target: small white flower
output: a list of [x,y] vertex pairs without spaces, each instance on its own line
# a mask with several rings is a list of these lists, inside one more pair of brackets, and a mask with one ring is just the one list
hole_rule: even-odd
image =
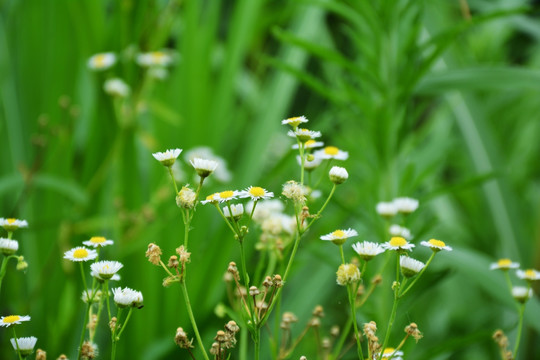
[[[238,220],[243,214],[244,212],[244,208],[242,204],[231,204],[231,208],[232,214],[233,217]],[[231,216],[228,206],[223,207],[223,213],[225,217],[230,218]]]
[[218,165],[213,174],[213,178],[221,182],[227,182],[231,180],[232,176],[227,168],[227,164],[225,160],[221,157],[214,154],[211,148],[207,147],[196,147],[186,151],[183,155],[186,161],[191,161],[197,158],[206,159],[214,161],[218,163]]
[[422,262],[407,256],[401,255],[400,258],[400,265],[402,272],[405,277],[411,277],[415,275],[421,271],[424,267],[426,265]]
[[[309,140],[304,143],[304,149],[311,149],[320,147],[324,146],[324,142],[318,141],[311,139],[313,140]],[[299,145],[297,144],[293,144],[292,147],[292,149],[299,149]]]
[[329,172],[329,177],[332,182],[337,185],[341,184],[347,180],[349,175],[346,169],[342,167],[334,166],[333,166]]
[[4,316],[0,318],[0,326],[7,327],[13,326],[14,325],[19,324],[24,321],[30,321],[30,316],[10,315],[8,316]]
[[200,177],[205,178],[207,177],[215,171],[218,166],[219,165],[217,161],[205,159],[197,158],[193,158],[195,159],[190,160],[191,165],[193,166],[197,173]]
[[114,295],[114,302],[120,307],[128,307],[126,306],[139,307],[139,309],[142,305],[143,299],[142,293],[126,287],[123,289],[119,287],[117,288],[113,288],[112,291]]
[[18,249],[19,247],[18,241],[5,238],[0,238],[0,252],[7,256],[14,254]]
[[292,137],[296,137],[299,141],[304,143],[310,140],[317,138],[321,136],[321,133],[318,131],[313,131],[306,129],[299,128],[295,130],[289,130],[288,135]]
[[529,269],[525,270],[517,270],[516,275],[520,278],[529,281],[533,281],[540,280],[540,272],[536,270],[532,269]]
[[[315,169],[321,164],[323,159],[317,157],[312,155],[308,155],[304,157],[304,169],[307,171],[311,171]],[[301,166],[301,157],[298,155],[296,156],[298,164]]]
[[292,180],[286,182],[283,186],[282,194],[286,197],[290,199],[299,204],[303,204],[307,201],[306,196],[308,193],[308,189],[303,185]]
[[157,152],[152,154],[155,159],[159,161],[165,166],[169,167],[172,166],[182,151],[182,149],[181,149],[175,148],[177,149],[171,149],[167,150],[164,152]]
[[380,244],[367,241],[361,242],[363,243],[358,242],[352,245],[355,252],[362,258],[367,261],[371,259],[375,256],[384,252],[385,248]]
[[417,209],[419,205],[419,201],[415,199],[407,197],[401,197],[393,200],[393,202],[396,207],[398,212],[406,214],[408,214],[413,212]]
[[396,224],[394,224],[390,226],[389,230],[389,234],[392,236],[399,236],[403,237],[408,240],[412,238],[412,236],[410,230],[406,228]]
[[323,159],[327,159],[344,160],[348,159],[348,152],[343,151],[338,148],[334,146],[328,146],[323,149],[315,151],[314,155]]
[[20,350],[21,355],[24,359],[25,358],[30,355],[33,351],[34,348],[37,341],[37,338],[33,336],[29,337],[21,337],[16,339],[11,337],[10,341],[12,345],[14,350]]
[[[390,359],[390,356],[392,356],[391,360],[403,360],[402,356],[404,355],[403,351],[397,350],[397,351],[393,348],[386,348],[384,349],[382,358],[385,359]],[[379,352],[375,358],[379,358],[377,357],[381,354]]]
[[64,253],[64,259],[66,259],[77,262],[84,261],[92,260],[96,258],[98,255],[96,250],[88,249],[84,247],[76,247]]
[[395,202],[378,202],[376,206],[376,210],[378,214],[384,217],[391,217],[397,214],[398,210],[394,203]]
[[88,303],[88,302],[91,298],[93,303],[97,303],[100,301],[102,294],[101,290],[95,290],[95,293],[92,292],[92,289],[86,289],[88,290],[84,290],[83,289],[81,298],[84,303]]
[[20,228],[27,228],[28,224],[26,220],[22,220],[13,218],[9,218],[5,219],[6,218],[0,218],[0,226],[2,226],[6,231],[11,232],[12,232]]
[[156,51],[154,52],[142,53],[137,56],[137,62],[140,66],[149,67],[159,66],[164,67],[168,66],[173,63],[173,59],[171,55],[164,51]]
[[96,278],[99,282],[103,282],[104,280],[115,281],[119,281],[121,278],[119,274],[114,274],[110,279],[106,279],[102,277],[95,271],[91,270],[90,275],[94,278]]
[[293,117],[283,120],[282,120],[281,124],[285,125],[289,125],[293,127],[293,128],[297,128],[301,123],[307,123],[308,121],[308,119],[304,116],[299,116],[297,117]]
[[326,235],[321,236],[320,239],[322,240],[331,241],[335,244],[337,245],[341,245],[345,242],[347,238],[353,237],[358,235],[357,231],[349,228],[350,229],[342,230],[336,230],[333,232]]
[[111,67],[116,63],[117,59],[115,54],[111,52],[103,53],[96,54],[89,58],[88,63],[88,67],[93,70],[105,70]]
[[250,187],[244,190],[239,192],[239,197],[242,198],[251,198],[251,200],[256,201],[263,199],[261,200],[266,200],[271,198],[274,196],[274,192],[270,192],[265,189],[261,187],[257,187],[251,186]]
[[518,302],[523,303],[524,303],[533,296],[533,291],[531,288],[519,286],[514,286],[512,289],[512,295]]
[[239,192],[235,190],[228,190],[226,191],[225,191],[214,194],[214,200],[216,200],[220,202],[220,203],[236,199],[239,195]]
[[113,78],[105,81],[104,86],[104,91],[111,96],[126,97],[130,94],[131,90],[128,84],[121,79],[119,78]]
[[519,268],[520,264],[516,262],[512,262],[510,259],[504,258],[503,259],[499,259],[496,263],[492,263],[490,266],[490,270],[494,270],[498,269],[503,270],[515,269]]
[[390,250],[409,250],[416,246],[412,243],[408,243],[406,239],[402,237],[392,237],[390,241],[387,242],[382,244],[383,247]]
[[92,272],[98,274],[101,279],[106,280],[111,279],[124,265],[117,261],[99,261],[90,265]]
[[92,237],[88,240],[83,242],[84,245],[96,248],[100,248],[106,246],[111,245],[115,242],[112,240],[107,239],[104,237],[99,236],[96,236]]
[[448,251],[452,251],[452,248],[446,245],[443,241],[434,239],[430,239],[429,241],[423,241],[419,244],[428,247],[434,251],[435,252],[437,252],[443,250]]
[[219,200],[219,193],[213,193],[215,194],[208,195],[205,200],[200,201],[201,204],[204,205],[208,203],[216,204]]
[[[253,221],[260,222],[274,214],[278,214],[282,213],[285,207],[282,201],[277,199],[272,199],[268,200],[264,200],[258,201],[254,212],[253,213]],[[249,201],[246,206],[246,212],[251,213],[253,209],[254,203],[253,201]]]

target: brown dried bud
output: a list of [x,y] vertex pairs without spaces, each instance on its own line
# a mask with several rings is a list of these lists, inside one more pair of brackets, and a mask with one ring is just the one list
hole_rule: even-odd
[[187,335],[184,330],[180,327],[178,327],[176,331],[175,337],[174,340],[177,345],[181,348],[187,349],[192,348],[193,348],[192,341],[194,340],[189,340]]
[[216,337],[213,339],[216,341],[222,343],[227,341],[228,339],[228,338],[225,332],[221,330],[219,330],[218,332],[217,330]]
[[330,330],[330,334],[334,337],[338,337],[340,333],[340,329],[339,326],[335,325],[333,326],[332,326]]
[[111,321],[109,322],[109,326],[111,330],[111,332],[114,332],[117,325],[117,319],[116,317],[112,317]]
[[159,266],[161,261],[160,257],[162,254],[162,252],[159,246],[153,243],[150,243],[147,250],[145,255],[152,264]]
[[267,288],[271,287],[272,285],[272,278],[269,276],[267,276],[263,282],[262,285]]
[[255,296],[260,294],[260,293],[259,289],[255,286],[252,286],[249,288],[249,292],[250,296]]
[[228,267],[227,271],[234,275],[235,277],[238,276],[238,270],[235,262],[230,262],[228,266]]
[[423,336],[422,334],[419,330],[416,323],[410,323],[405,329],[405,331],[408,335],[413,336],[417,343]]
[[328,338],[326,337],[322,339],[322,348],[326,350],[330,349],[331,347],[331,340]]
[[376,275],[372,278],[371,283],[375,285],[379,285],[382,281],[383,280],[381,275],[377,274],[379,275]]
[[46,360],[46,353],[45,351],[41,349],[37,349],[36,354],[36,360]]
[[176,251],[179,256],[179,261],[183,264],[189,263],[190,261],[190,257],[191,253],[186,250],[188,249],[185,249],[183,245],[176,249]]
[[61,354],[57,359],[58,360],[68,360],[67,356],[65,354]]
[[225,329],[230,332],[233,333],[237,333],[240,329],[236,322],[231,320],[225,325]]
[[223,276],[223,280],[226,282],[232,282],[234,279],[233,275],[231,273],[227,272],[225,272]]
[[317,305],[314,309],[312,313],[313,316],[321,318],[324,317],[324,310],[322,306],[321,305]]
[[174,255],[172,256],[170,256],[167,267],[168,266],[170,268],[174,268],[174,269],[178,268],[179,264],[178,257]]
[[274,287],[279,288],[283,286],[283,282],[281,276],[279,274],[275,274],[277,275],[274,275],[272,280],[273,284]]
[[321,323],[320,318],[316,317],[312,318],[311,318],[309,322],[309,326],[314,327],[320,327]]
[[[213,355],[218,355],[220,352],[220,346],[218,342],[214,342],[211,347],[210,352]],[[221,353],[225,350],[221,349]]]
[[98,354],[97,345],[92,343],[88,341],[85,341],[82,346],[81,349],[81,357],[84,359],[92,359],[96,358]]
[[363,296],[365,292],[365,288],[363,284],[361,284],[358,286],[357,293],[357,297],[359,297]]
[[282,321],[289,324],[290,323],[295,323],[299,320],[298,319],[294,313],[290,312],[284,312],[282,316]]

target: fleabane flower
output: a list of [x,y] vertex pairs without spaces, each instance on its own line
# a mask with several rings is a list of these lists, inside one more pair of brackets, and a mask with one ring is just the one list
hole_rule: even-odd
[[367,241],[361,242],[363,243],[358,242],[352,245],[354,250],[360,257],[366,261],[370,260],[377,255],[382,253],[386,250],[381,244]]
[[347,239],[348,238],[353,237],[358,235],[357,231],[353,229],[349,228],[350,229],[342,230],[336,230],[330,234],[324,235],[320,237],[321,240],[332,241],[335,245],[340,245],[344,244]]
[[492,263],[490,266],[490,270],[494,270],[499,269],[505,271],[509,270],[510,269],[515,269],[519,268],[520,264],[516,262],[512,262],[510,259],[506,258],[501,258],[503,259],[499,259],[496,263]]
[[[315,169],[322,163],[322,159],[310,154],[304,156],[304,169],[307,171],[311,171]],[[297,157],[297,162],[301,167],[301,163],[302,159],[298,154]]]
[[294,128],[296,128],[302,123],[307,123],[308,121],[308,119],[304,116],[298,116],[296,117],[292,117],[281,121],[281,124],[285,125],[289,125]]
[[424,268],[425,264],[422,262],[407,256],[401,255],[400,258],[400,264],[401,270],[404,276],[409,278],[410,277],[414,276],[417,274]]
[[392,202],[378,202],[376,206],[376,211],[380,216],[387,217],[391,217],[397,214],[398,210],[394,203]]
[[24,358],[28,356],[32,353],[34,348],[37,341],[37,338],[33,336],[29,337],[11,338],[10,341],[15,351],[19,350],[20,351],[20,355]]
[[390,356],[392,360],[403,360],[402,356],[404,355],[403,351],[397,350],[397,351],[393,348],[385,348],[384,352],[383,350],[382,358],[385,359],[390,359]]
[[87,261],[95,259],[98,255],[96,250],[88,249],[84,247],[76,247],[64,253],[64,259],[67,259],[74,262]]
[[223,207],[223,213],[225,217],[230,218],[231,216],[231,211],[232,213],[232,217],[236,220],[238,221],[242,216],[244,212],[244,208],[242,204],[231,204],[230,207],[230,212],[228,206]]
[[428,247],[434,252],[438,252],[442,250],[448,251],[452,251],[452,248],[446,245],[443,241],[434,239],[430,239],[429,241],[423,241],[419,244]]
[[412,243],[408,243],[406,239],[402,237],[393,237],[387,242],[382,244],[383,247],[390,250],[409,250],[416,246]]
[[297,128],[296,130],[289,130],[288,135],[288,136],[295,137],[301,142],[304,143],[310,140],[317,138],[321,136],[321,132],[317,131],[308,130],[308,129]]
[[314,152],[314,155],[323,159],[327,159],[344,160],[348,159],[348,152],[344,151],[343,151],[337,147],[333,146],[326,146],[324,149],[318,150]]
[[176,202],[178,206],[187,209],[192,209],[195,205],[197,197],[197,193],[190,188],[189,189],[189,185],[185,185],[187,186],[183,186],[176,197]]
[[361,274],[358,268],[355,264],[341,264],[338,269],[337,274],[336,272],[337,278],[336,280],[339,285],[344,286],[360,281]]
[[6,256],[8,256],[14,254],[18,249],[19,245],[17,240],[13,240],[5,238],[0,238],[0,252]]
[[540,280],[540,272],[536,270],[532,269],[529,269],[525,270],[517,270],[516,275],[520,278],[529,281],[533,281]]
[[10,315],[8,316],[4,316],[0,318],[0,326],[7,327],[20,324],[22,322],[26,321],[30,321],[30,316]]
[[307,200],[306,196],[308,193],[308,189],[303,185],[292,180],[286,182],[283,186],[282,194],[286,197],[292,200],[298,204],[304,204]]
[[92,237],[88,240],[83,242],[84,245],[96,248],[100,248],[106,246],[111,245],[115,242],[112,240],[106,239],[105,237],[99,236],[96,236]]
[[206,199],[201,201],[200,203],[204,205],[208,203],[212,203],[215,204],[219,202],[219,194],[221,193],[214,193],[212,194],[207,196]]
[[104,280],[108,280],[112,278],[124,265],[117,261],[99,261],[90,265],[91,271],[99,275],[100,278]]
[[168,53],[164,51],[153,51],[155,52],[142,53],[138,55],[136,60],[139,65],[145,67],[153,67],[158,66],[165,67],[170,65],[173,61],[173,57]]
[[415,199],[407,197],[400,197],[395,199],[394,198],[393,202],[396,207],[398,212],[405,214],[408,214],[413,212],[417,209],[419,205],[419,201]]
[[109,95],[123,98],[128,96],[130,94],[131,90],[129,86],[126,82],[119,78],[113,78],[105,81],[104,86],[104,91]]
[[516,301],[521,302],[519,303],[524,303],[532,297],[533,297],[533,291],[531,288],[519,286],[514,286],[512,289],[512,295]]
[[270,199],[274,196],[274,192],[270,192],[265,189],[261,187],[257,187],[251,186],[250,187],[244,190],[239,192],[239,197],[242,198],[251,198],[251,200],[256,201],[263,199],[265,200]]
[[216,169],[218,166],[218,162],[216,161],[205,159],[199,158],[195,158],[191,160],[190,161],[191,165],[193,166],[197,173],[201,178],[205,178],[212,174]]
[[23,228],[27,228],[28,224],[26,220],[22,220],[13,218],[0,218],[0,226],[1,226],[8,232],[12,232],[18,229]]
[[175,162],[178,157],[182,151],[182,149],[175,148],[177,149],[169,149],[164,152],[157,152],[152,154],[155,159],[161,162],[161,164],[167,167],[171,167]]
[[141,292],[126,287],[123,289],[120,287],[114,288],[112,290],[114,297],[114,302],[120,307],[127,307],[129,306],[134,307],[138,307],[138,308],[142,307],[143,297]]
[[349,175],[346,169],[342,167],[334,166],[330,169],[329,173],[329,177],[332,182],[337,185],[341,184],[347,180]]
[[[320,147],[324,146],[324,142],[318,141],[312,139],[307,141],[304,144],[304,149],[311,149]],[[292,149],[299,149],[299,145],[297,144],[293,144],[292,147]]]
[[409,229],[396,224],[392,224],[389,228],[389,234],[392,236],[399,236],[403,237],[408,240],[412,238],[412,235]]
[[104,53],[99,53],[94,55],[90,57],[87,64],[90,69],[95,70],[104,70],[108,69],[113,66],[117,62],[117,58],[115,54],[111,52]]
[[221,203],[235,199],[239,196],[239,192],[235,190],[225,190],[227,191],[220,192],[216,194],[214,194],[214,199],[215,199]]

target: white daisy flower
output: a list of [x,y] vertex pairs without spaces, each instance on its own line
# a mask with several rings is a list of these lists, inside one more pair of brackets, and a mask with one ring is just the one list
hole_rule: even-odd
[[394,224],[389,227],[389,234],[392,236],[399,236],[403,237],[408,240],[412,238],[412,235],[409,229],[406,228],[396,224]]
[[340,149],[334,146],[328,146],[323,149],[315,151],[314,155],[323,159],[329,159],[344,160],[348,159],[348,152],[340,150]]
[[[313,140],[309,140],[304,143],[304,149],[311,149],[320,147],[324,146],[324,142],[318,141],[311,139]],[[292,149],[299,149],[299,145],[297,144],[293,144],[292,147]]]
[[90,275],[97,280],[102,283],[105,280],[113,281],[117,281],[121,280],[121,278],[119,274],[114,274],[110,279],[106,279],[100,276],[100,274],[95,271],[91,270]]
[[532,269],[529,269],[525,270],[517,270],[516,275],[520,278],[529,281],[533,281],[540,280],[540,272],[536,270]]
[[218,163],[218,165],[213,174],[213,178],[221,182],[227,182],[231,180],[232,176],[229,170],[228,170],[226,161],[221,157],[214,154],[212,148],[201,146],[203,147],[196,147],[186,151],[183,155],[186,161],[191,161],[197,158],[206,159],[214,161]]
[[321,136],[321,132],[319,131],[313,131],[306,129],[299,128],[295,130],[289,130],[288,135],[292,137],[296,137],[299,141],[304,143],[310,140],[317,138]]
[[408,243],[406,239],[402,237],[393,237],[387,242],[382,244],[382,246],[389,250],[409,250],[416,246],[412,243]]
[[349,175],[346,169],[342,167],[334,166],[333,166],[329,172],[329,177],[332,182],[337,185],[341,184],[347,180]]
[[19,247],[18,241],[5,238],[0,238],[0,252],[7,256],[14,254],[18,249]]
[[1,226],[8,232],[12,232],[20,228],[27,228],[28,224],[26,220],[21,220],[13,218],[9,218],[5,219],[6,218],[0,218],[0,226]]
[[490,266],[490,270],[494,270],[498,269],[506,271],[506,270],[519,268],[520,264],[516,262],[512,262],[510,259],[504,258],[503,259],[499,259],[496,263],[492,263]]
[[251,198],[251,200],[255,201],[262,200],[266,200],[271,198],[274,196],[274,192],[270,192],[265,189],[261,187],[257,187],[251,186],[250,187],[244,190],[239,192],[239,197],[242,198],[247,198],[247,197]]
[[88,240],[83,242],[84,245],[92,247],[97,248],[103,247],[108,245],[112,245],[115,241],[104,238],[106,237],[99,236],[95,236],[93,237],[92,237]]
[[283,186],[282,194],[289,199],[293,200],[296,203],[300,204],[304,204],[307,200],[306,195],[308,195],[308,189],[303,185],[292,180],[286,182]]
[[170,149],[164,152],[157,152],[152,154],[155,159],[159,161],[165,166],[169,167],[172,166],[182,151],[182,149],[175,148],[177,149]]
[[221,193],[214,193],[212,194],[207,196],[205,200],[200,201],[200,203],[204,205],[208,203],[217,204],[215,203],[219,202],[219,194]]
[[220,203],[236,199],[239,195],[239,192],[235,190],[228,190],[226,191],[220,192],[216,194],[214,194],[214,199],[220,202]]
[[99,261],[90,265],[91,271],[99,275],[100,278],[106,280],[111,279],[124,265],[117,261]]
[[452,251],[452,248],[446,245],[443,241],[434,239],[430,239],[429,241],[423,241],[419,244],[428,247],[435,252],[438,252],[442,250],[448,251]]
[[358,242],[352,245],[354,250],[360,257],[366,261],[370,260],[377,255],[383,253],[386,249],[380,244],[367,241],[361,242],[363,243]]
[[519,286],[514,286],[512,289],[512,295],[518,302],[523,303],[524,303],[533,296],[533,291],[531,288]]
[[[385,348],[384,352],[383,350],[382,358],[385,359],[390,359],[390,356],[392,356],[391,360],[403,360],[402,356],[404,355],[403,351],[397,350],[397,351],[393,348]],[[375,356],[374,354],[374,358],[378,358],[380,355],[380,353]]]
[[321,236],[320,238],[321,240],[332,241],[335,245],[340,245],[344,244],[347,238],[353,237],[358,235],[357,231],[353,229],[349,228],[350,229],[342,230],[336,230],[333,232],[326,235]]
[[219,165],[217,161],[205,159],[197,158],[193,158],[195,159],[190,160],[191,165],[193,166],[197,173],[200,177],[205,178],[207,177],[215,171],[218,166]]
[[117,62],[117,58],[115,54],[111,52],[102,53],[96,54],[90,57],[87,64],[90,69],[95,70],[104,70],[108,69],[113,66]]
[[[282,213],[285,207],[282,201],[278,199],[272,199],[268,200],[264,200],[258,201],[255,210],[253,214],[253,220],[257,222],[261,222],[265,219],[269,217],[273,214],[277,214]],[[251,213],[254,205],[254,201],[249,201],[246,206],[246,212]]]
[[400,264],[401,270],[404,276],[407,277],[411,277],[417,274],[424,268],[425,264],[422,262],[407,256],[402,255],[401,257],[400,255]]
[[10,341],[15,351],[19,350],[22,357],[25,358],[30,355],[33,351],[34,348],[37,341],[37,338],[33,336],[29,337],[21,337],[16,339],[11,337]]
[[148,71],[148,75],[152,78],[159,80],[163,80],[167,78],[169,76],[169,72],[166,68],[160,67],[151,67]]
[[[239,220],[242,216],[244,212],[244,209],[243,204],[231,204],[230,206],[233,218],[237,220]],[[223,213],[225,217],[230,218],[231,214],[228,206],[224,206],[226,207],[223,207]]]
[[162,51],[153,51],[155,52],[142,53],[138,55],[136,61],[140,66],[147,67],[152,67],[157,66],[166,67],[172,64],[173,58],[168,52]]
[[129,306],[141,308],[142,307],[143,297],[141,292],[126,287],[123,289],[120,287],[116,288],[113,288],[112,291],[114,295],[114,302],[120,307],[125,307]]
[[84,247],[76,247],[64,253],[64,259],[66,259],[77,262],[84,261],[92,260],[96,258],[98,255],[96,250],[88,249]]
[[[323,159],[317,157],[312,155],[306,155],[304,158],[304,169],[307,171],[311,171],[315,169],[321,164]],[[298,164],[301,166],[301,157],[298,155],[296,156]]]
[[394,203],[392,202],[378,202],[376,206],[376,212],[380,215],[384,217],[391,217],[397,214],[398,210]]
[[100,300],[102,295],[102,291],[96,289],[94,294],[92,291],[92,289],[82,290],[82,294],[81,298],[84,303],[88,303],[88,302],[91,298],[93,303],[98,303]]
[[0,318],[0,326],[7,327],[8,327],[19,324],[22,322],[26,321],[30,321],[30,316],[10,315],[8,316],[4,316]]
[[293,128],[297,128],[301,123],[307,123],[308,121],[308,119],[304,116],[300,116],[296,117],[292,117],[281,121],[281,124],[285,125],[289,125],[293,127]]
[[393,202],[396,207],[398,212],[405,214],[408,214],[413,212],[417,209],[419,205],[419,201],[415,199],[407,197],[401,197],[393,200]]
[[131,90],[128,84],[121,79],[119,78],[113,78],[105,81],[104,86],[104,91],[108,94],[112,96],[123,97],[121,98],[126,97],[130,94]]

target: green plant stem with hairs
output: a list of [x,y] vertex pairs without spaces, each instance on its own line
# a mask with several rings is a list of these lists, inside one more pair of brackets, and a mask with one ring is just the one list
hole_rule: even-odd
[[2,263],[0,267],[0,293],[1,291],[3,279],[5,277],[7,270],[7,266],[10,259],[18,259],[18,256],[16,255],[10,255],[8,256],[4,255],[3,258]]
[[[524,316],[525,306],[525,301],[519,308],[519,317],[518,330],[515,342],[515,344],[513,352],[513,358],[517,360],[517,355],[520,343],[521,335],[522,333]],[[530,287],[529,285],[528,290]]]

